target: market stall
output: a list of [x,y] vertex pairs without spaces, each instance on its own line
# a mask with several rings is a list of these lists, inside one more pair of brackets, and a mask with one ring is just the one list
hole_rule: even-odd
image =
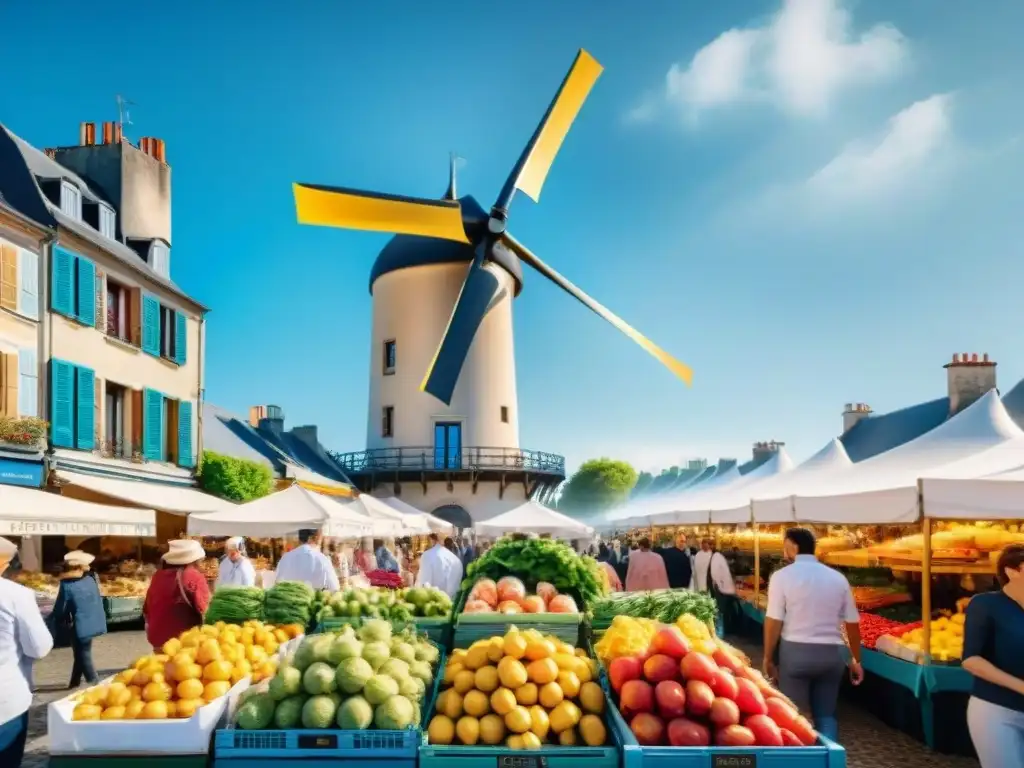
[[420,516],[426,521],[430,531],[441,534],[451,534],[455,529],[453,524],[436,516],[420,510],[395,496],[391,496],[381,499],[384,503],[401,512],[407,515]]
[[571,539],[593,536],[594,528],[575,519],[533,501],[528,501],[523,504],[489,519],[475,523],[474,530],[479,534],[487,536],[499,536],[511,533],[533,533]]

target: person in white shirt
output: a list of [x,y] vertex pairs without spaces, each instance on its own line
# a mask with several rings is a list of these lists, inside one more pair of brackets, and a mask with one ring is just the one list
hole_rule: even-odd
[[19,766],[22,761],[28,729],[28,712],[32,703],[31,680],[31,667],[34,662],[45,657],[53,647],[52,637],[40,613],[32,590],[2,577],[18,550],[12,542],[0,537],[0,689],[3,693],[0,697],[0,766]]
[[693,559],[693,566],[692,589],[699,592],[703,592],[707,591],[706,580],[710,560],[712,552],[708,539],[702,539],[700,543],[700,548]]
[[[723,553],[717,550],[715,541],[709,537],[702,541],[702,551],[695,560],[700,559],[700,564],[695,563],[695,580],[698,585],[698,590],[706,592],[715,599],[717,606],[716,629],[719,636],[723,636],[734,628],[739,608],[733,578],[728,561]],[[706,552],[706,558],[699,557]]]
[[[858,612],[847,578],[838,571],[819,562],[815,556],[816,541],[813,532],[803,528],[792,528],[785,533],[784,558],[792,563],[771,575],[768,587],[768,603],[764,627],[764,647],[763,670],[769,678],[778,678],[780,689],[804,712],[810,714],[818,731],[834,741],[838,735],[838,727],[835,717],[838,695],[847,665],[853,685],[860,685],[864,675],[860,660],[861,647]],[[845,623],[848,642],[843,639],[841,625]],[[778,668],[775,663],[776,647],[779,651]],[[851,660],[847,662],[846,645],[849,649]]]
[[225,542],[225,556],[220,560],[215,588],[227,586],[242,587],[250,587],[255,585],[255,570],[246,554],[244,539],[240,537],[232,537]]
[[276,570],[276,582],[287,581],[297,581],[305,583],[316,590],[324,589],[334,593],[340,590],[339,579],[331,561],[319,548],[320,535],[318,531],[306,529],[298,531],[300,546],[282,556]]
[[450,597],[454,597],[459,590],[463,575],[463,565],[459,557],[441,544],[439,536],[435,533],[431,533],[429,537],[432,545],[420,558],[419,569],[415,584],[421,586],[433,586],[445,592]]

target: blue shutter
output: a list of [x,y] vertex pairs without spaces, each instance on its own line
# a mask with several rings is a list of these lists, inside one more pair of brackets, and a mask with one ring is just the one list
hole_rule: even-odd
[[51,431],[51,440],[55,447],[74,448],[74,416],[75,366],[63,361],[51,359],[51,405],[50,409]]
[[56,245],[52,249],[51,278],[51,310],[69,316],[74,316],[74,273],[76,257],[72,252]]
[[78,256],[76,267],[77,290],[76,294],[77,298],[76,318],[86,326],[95,326],[96,316],[95,310],[96,288],[96,272],[95,265],[90,261]]
[[144,352],[156,356],[160,356],[160,305],[156,298],[147,294],[142,294],[142,348]]
[[76,381],[76,437],[75,444],[78,449],[85,450],[92,450],[95,446],[94,432],[95,428],[95,372],[91,369],[83,367],[77,367]]
[[189,468],[194,467],[192,436],[192,414],[193,406],[191,401],[179,401],[178,424],[178,465]]
[[24,348],[19,350],[19,375],[18,398],[18,414],[23,417],[38,417],[38,367],[36,350],[31,348]]
[[143,395],[143,456],[148,460],[160,461],[163,457],[163,397],[160,392],[150,389],[145,389]]
[[187,323],[185,315],[175,311],[174,315],[175,319],[175,362],[181,366],[186,362],[187,342]]

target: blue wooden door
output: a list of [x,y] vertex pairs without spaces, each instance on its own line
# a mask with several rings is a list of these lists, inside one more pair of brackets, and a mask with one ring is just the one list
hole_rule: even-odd
[[435,469],[462,469],[461,423],[440,422],[435,424],[435,434],[434,459]]

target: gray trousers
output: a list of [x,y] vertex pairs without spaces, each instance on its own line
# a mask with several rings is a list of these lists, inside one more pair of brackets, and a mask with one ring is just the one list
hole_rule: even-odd
[[967,720],[970,734],[978,755],[979,762],[982,768],[1022,768],[1024,764],[1024,713],[1006,708],[972,696],[969,701],[967,712]]
[[845,646],[838,645],[795,643],[782,640],[779,649],[779,686],[781,691],[792,700],[803,713],[810,713],[817,730],[834,741],[837,737],[836,710],[840,688],[847,668]]

